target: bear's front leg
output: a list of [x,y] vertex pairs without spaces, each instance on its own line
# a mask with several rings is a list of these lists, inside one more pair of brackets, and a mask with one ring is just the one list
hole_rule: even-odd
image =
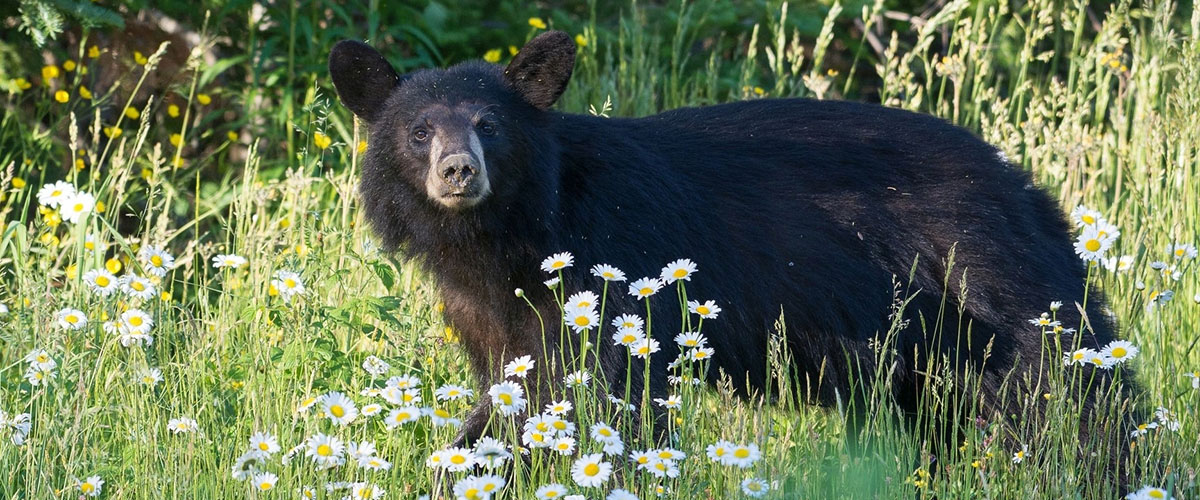
[[457,436],[451,446],[456,447],[470,447],[482,437],[486,434],[488,421],[492,409],[491,398],[483,394],[464,420]]

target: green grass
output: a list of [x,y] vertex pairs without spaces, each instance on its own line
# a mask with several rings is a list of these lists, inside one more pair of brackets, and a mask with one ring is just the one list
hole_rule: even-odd
[[[424,466],[428,456],[453,441],[453,427],[432,425],[429,416],[389,431],[377,415],[343,427],[297,407],[307,398],[341,390],[361,407],[382,400],[359,395],[392,375],[419,376],[423,403],[462,419],[470,404],[436,402],[431,391],[444,384],[472,384],[462,352],[441,323],[436,289],[413,262],[380,254],[358,215],[355,190],[361,132],[336,102],[318,60],[296,60],[317,22],[345,23],[306,3],[282,37],[243,45],[264,52],[292,47],[260,67],[249,52],[207,62],[200,51],[187,61],[193,76],[146,100],[92,86],[93,100],[79,96],[92,39],[50,47],[80,66],[44,81],[35,64],[23,77],[7,67],[1,126],[4,236],[0,240],[0,298],[10,311],[0,322],[0,411],[31,414],[32,427],[24,446],[0,442],[0,498],[76,498],[79,480],[98,474],[105,498],[295,497],[298,487],[315,487],[321,498],[340,498],[350,491],[325,492],[326,483],[367,480],[394,498],[446,495],[467,473],[437,472]],[[800,406],[791,402],[804,386],[785,380],[770,390],[783,403],[736,399],[729,385],[681,389],[673,447],[686,452],[678,478],[659,480],[612,457],[618,471],[604,488],[578,488],[570,478],[571,458],[539,450],[513,465],[500,498],[530,498],[538,486],[558,481],[593,500],[620,486],[649,499],[661,484],[677,499],[738,497],[744,478],[762,478],[773,484],[769,498],[1113,498],[1148,484],[1171,489],[1177,498],[1197,497],[1200,393],[1183,374],[1200,369],[1200,285],[1194,259],[1175,260],[1164,251],[1170,244],[1200,241],[1200,10],[1186,16],[1167,3],[1117,4],[1091,18],[1084,3],[1039,1],[1026,4],[952,1],[917,27],[880,38],[887,57],[875,58],[849,20],[880,24],[882,5],[830,10],[822,31],[802,35],[783,8],[763,7],[764,24],[723,35],[727,54],[690,49],[723,12],[700,4],[672,6],[668,30],[641,29],[655,22],[635,3],[612,26],[584,16],[576,24],[587,41],[561,109],[625,116],[736,99],[795,95],[830,98],[876,93],[889,106],[932,113],[974,130],[1035,176],[1068,209],[1081,204],[1097,209],[1122,232],[1109,255],[1134,257],[1127,272],[1093,268],[1091,283],[1106,294],[1124,335],[1142,351],[1130,364],[1144,392],[1133,401],[1102,399],[1098,412],[1113,422],[1133,404],[1149,418],[1160,405],[1179,415],[1179,430],[1158,429],[1139,439],[1078,441],[1078,393],[1087,383],[1072,368],[1056,367],[1046,382],[1048,419],[977,415],[970,400],[944,385],[928,387],[929,410],[916,433],[896,423],[883,378],[858,381],[871,421],[849,437],[844,415],[853,409]],[[146,274],[139,249],[161,245],[177,259],[151,300],[93,294],[81,280],[86,271],[111,266]],[[372,472],[349,465],[321,471],[304,455],[285,465],[279,456],[315,433],[374,442],[392,469]],[[586,430],[599,420],[621,429],[626,452],[655,446],[630,433],[640,421],[608,419],[604,393],[584,388],[574,393],[579,454],[600,452]],[[230,470],[258,431],[273,433],[283,449],[261,467],[279,477],[275,491],[257,493]],[[60,222],[64,214],[37,208],[40,185],[64,177],[105,205],[78,223]],[[130,308],[145,310],[155,321],[150,345],[124,346],[100,325]],[[763,458],[745,469],[715,464],[704,449],[722,439],[760,446]],[[970,422],[984,417],[983,426],[968,426],[963,446],[943,450],[926,432],[937,422]],[[26,353],[44,348],[55,361],[54,380],[34,386],[26,378]],[[279,269],[300,272],[307,293],[288,302],[272,293],[270,283]],[[1101,464],[1131,445],[1129,483],[1116,481]],[[79,331],[56,327],[57,310],[78,307],[91,321]],[[214,269],[211,258],[227,252],[245,256],[249,265],[236,270]],[[147,66],[134,65],[126,89],[159,70],[151,49]],[[372,354],[392,365],[386,376],[373,377],[360,366]],[[656,313],[676,307],[677,289],[668,288],[653,299]],[[140,110],[139,117],[102,118],[97,104]],[[173,434],[167,421],[181,416],[196,419],[196,432]],[[160,368],[163,381],[151,387],[138,381],[145,369]],[[1178,266],[1178,280],[1150,267],[1155,260]],[[773,350],[771,370],[785,370],[788,352]],[[1150,298],[1170,290],[1174,300],[1149,308]],[[109,248],[96,252],[84,246],[89,233]],[[123,131],[113,142],[100,140],[109,126]],[[1011,459],[1024,445],[1028,453],[1019,464]],[[880,367],[893,354],[880,345]],[[487,397],[488,387],[472,387],[476,398]],[[277,93],[270,83],[293,83]],[[935,475],[927,458],[938,455]]]

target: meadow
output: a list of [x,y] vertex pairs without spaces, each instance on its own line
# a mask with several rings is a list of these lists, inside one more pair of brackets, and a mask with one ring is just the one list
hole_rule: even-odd
[[[568,3],[554,8],[500,1],[489,14],[430,3],[394,5],[328,1],[297,3],[197,2],[209,10],[165,1],[153,24],[174,15],[188,26],[165,37],[122,35],[148,7],[136,2],[27,2],[0,10],[0,108],[0,471],[0,498],[712,498],[1197,498],[1200,455],[1200,280],[1196,263],[1200,224],[1200,10],[1167,1],[1127,2],[952,0],[906,13],[883,3]],[[917,430],[896,421],[884,378],[859,381],[870,424],[848,428],[849,408],[800,405],[805,387],[784,377],[770,393],[740,400],[728,383],[700,385],[682,370],[668,401],[635,394],[616,397],[668,409],[672,432],[665,444],[636,431],[646,421],[580,372],[567,381],[572,397],[551,408],[520,409],[524,376],[540,367],[516,362],[504,386],[476,387],[453,330],[442,323],[437,288],[414,260],[382,253],[357,209],[356,181],[368,137],[336,99],[323,63],[338,38],[368,38],[405,71],[477,58],[503,63],[529,38],[548,28],[569,31],[580,46],[575,76],[558,109],[609,116],[640,116],[681,106],[786,96],[862,100],[936,115],[977,132],[1056,197],[1078,229],[1080,254],[1093,290],[1105,295],[1128,343],[1095,353],[1045,346],[1057,362],[1040,402],[1025,401],[1024,410],[1045,406],[1047,419],[976,414],[969,396],[933,384]],[[1078,438],[1080,363],[1100,364],[1141,387],[1133,398],[1102,397],[1098,409],[1120,439]],[[493,398],[503,433],[471,449],[449,448],[468,409],[479,398]],[[655,314],[683,314],[703,333],[703,322],[719,322],[721,313],[685,303],[686,281],[677,281],[645,299]],[[564,301],[629,293],[630,283],[597,275],[593,283],[557,283]],[[639,319],[603,317],[593,333],[603,342],[616,333],[640,334]],[[930,436],[942,422],[962,423],[963,442],[945,447]],[[1030,318],[1030,335],[1059,327],[1053,315],[1062,305],[1047,304],[1044,318]],[[790,354],[777,344],[767,369],[783,374]],[[1103,464],[1127,454],[1129,470],[1118,478]],[[1127,413],[1142,419],[1133,431],[1115,425]],[[696,262],[692,280],[705,280],[705,262]],[[707,352],[683,367],[705,369]],[[896,354],[882,345],[880,364]]]

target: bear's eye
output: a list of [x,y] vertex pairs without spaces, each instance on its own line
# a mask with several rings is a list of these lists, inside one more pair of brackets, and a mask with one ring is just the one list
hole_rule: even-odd
[[427,140],[430,134],[426,129],[422,128],[418,128],[413,131],[412,135],[413,139],[419,142],[423,142]]
[[482,134],[487,135],[494,135],[496,131],[496,126],[490,121],[482,121],[477,124],[477,127]]

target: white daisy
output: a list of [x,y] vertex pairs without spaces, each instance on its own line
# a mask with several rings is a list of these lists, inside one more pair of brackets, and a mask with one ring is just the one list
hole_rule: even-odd
[[564,322],[575,331],[579,332],[596,327],[599,323],[600,319],[595,309],[589,308],[579,308],[568,306],[564,309]]
[[643,299],[653,295],[659,291],[664,286],[664,282],[657,278],[642,278],[635,281],[630,284],[629,294],[639,299]]
[[764,480],[756,478],[747,478],[741,482],[741,489],[744,494],[753,498],[759,498],[764,496],[770,491],[770,485]]
[[673,410],[678,409],[682,406],[682,398],[678,395],[672,395],[665,399],[659,398],[655,398],[654,402],[658,404],[664,408]]
[[643,338],[629,347],[631,354],[636,357],[646,359],[652,354],[659,351],[660,347],[658,341],[650,338]]
[[434,391],[435,398],[440,401],[450,401],[473,397],[473,390],[464,387],[459,385],[448,384],[440,387]]
[[1083,205],[1078,205],[1070,214],[1072,220],[1077,227],[1094,226],[1103,219],[1098,211],[1089,208]]
[[573,266],[573,255],[568,252],[562,252],[553,255],[543,260],[541,267],[543,271],[548,273],[557,271]]
[[126,273],[120,278],[119,282],[122,292],[131,297],[144,301],[155,297],[157,291],[155,285],[149,279],[135,275],[136,274]]
[[140,371],[137,377],[138,382],[153,387],[160,383],[163,379],[161,370],[157,368],[148,368]]
[[320,468],[330,468],[344,464],[345,460],[344,456],[345,446],[343,442],[336,437],[318,433],[308,438],[306,442],[305,454]]
[[406,423],[417,421],[422,414],[421,410],[414,406],[407,406],[394,409],[389,413],[385,419],[385,427],[392,429]]
[[64,199],[60,207],[60,214],[63,220],[72,223],[79,223],[83,216],[91,212],[95,206],[95,199],[91,194],[84,192],[77,192],[74,196]]
[[526,402],[524,398],[524,391],[518,384],[508,381],[504,381],[494,385],[489,390],[489,395],[491,398],[493,405],[497,406],[500,411],[503,415],[512,415],[521,412],[525,408]]
[[505,376],[514,376],[522,378],[525,378],[534,367],[536,362],[528,355],[515,358],[505,366],[504,371]]
[[263,432],[257,432],[251,436],[249,441],[251,450],[260,451],[268,455],[274,454],[280,450],[280,447],[276,438],[269,433]]
[[294,271],[284,270],[278,270],[275,274],[275,278],[271,283],[285,303],[289,303],[294,297],[302,295],[307,291],[300,275]]
[[375,403],[369,403],[371,404],[364,405],[361,410],[361,414],[365,417],[370,417],[378,414],[382,412],[383,406],[379,404]]
[[591,375],[585,371],[576,371],[567,375],[564,379],[564,383],[568,388],[583,387],[588,387],[591,379]]
[[39,204],[51,208],[56,209],[66,200],[75,195],[76,191],[75,187],[71,184],[64,181],[57,181],[57,182],[45,185],[38,191],[37,196]]
[[104,269],[93,269],[83,275],[83,279],[90,291],[106,298],[118,289],[118,279],[111,273]]
[[241,256],[234,254],[220,254],[212,258],[212,264],[214,268],[221,269],[225,268],[236,269],[242,267],[248,263],[247,259]]
[[1117,364],[1133,359],[1138,355],[1139,349],[1130,342],[1122,340],[1118,340],[1112,342],[1105,347],[1101,354],[1110,358]]
[[645,339],[641,331],[634,328],[620,327],[612,335],[613,344],[628,347],[630,347]]
[[323,414],[327,417],[335,424],[341,426],[347,425],[354,421],[358,414],[358,410],[354,402],[342,393],[335,391],[326,394],[322,399],[324,409]]
[[72,308],[63,308],[55,313],[55,320],[60,328],[68,330],[79,330],[87,326],[88,320],[85,314],[80,310]]
[[698,270],[696,266],[690,259],[680,259],[670,263],[661,270],[660,277],[661,281],[666,284],[670,284],[680,280],[690,281],[690,276]]
[[153,328],[154,322],[150,315],[139,309],[131,308],[120,315],[119,329],[123,334],[142,335],[148,334]]
[[174,434],[181,434],[195,432],[199,429],[198,424],[195,420],[188,417],[180,417],[178,418],[170,419],[168,423],[168,430]]
[[605,264],[597,264],[591,268],[591,272],[595,277],[600,277],[606,281],[618,282],[627,280],[625,274],[617,268],[613,266]]
[[560,401],[555,401],[546,405],[545,410],[548,414],[559,416],[564,415],[573,409],[573,404],[567,400]]
[[254,476],[252,483],[257,491],[268,491],[274,489],[274,488],[279,478],[275,474],[267,472],[263,472]]
[[[56,361],[45,349],[36,349],[29,352],[23,359],[30,364],[30,366],[39,370],[53,370],[58,366]],[[2,428],[3,421],[0,419],[0,428]]]
[[708,300],[703,303],[696,301],[688,301],[688,306],[691,313],[696,314],[705,319],[715,319],[722,310],[713,300]]
[[93,497],[99,496],[102,492],[103,484],[106,482],[97,475],[94,475],[87,478],[78,485],[81,495]]
[[580,309],[593,309],[599,306],[600,299],[598,295],[589,291],[583,291],[571,295],[567,300],[564,307],[568,307]]
[[506,460],[511,459],[512,455],[504,443],[494,438],[485,436],[481,438],[475,443],[474,454],[478,463],[483,466],[490,469],[498,468],[503,466]]
[[610,477],[612,470],[612,466],[610,463],[603,461],[603,455],[599,454],[588,454],[582,456],[574,462],[571,468],[572,479],[581,487],[596,487],[605,483]]
[[175,259],[171,254],[159,247],[148,245],[143,247],[139,253],[139,256],[147,272],[155,276],[163,277],[174,267]]
[[634,314],[623,314],[613,319],[611,323],[614,328],[626,328],[633,329],[639,332],[643,331],[644,325],[643,319]]
[[1136,491],[1128,494],[1124,497],[1128,500],[1171,500],[1174,498],[1168,491],[1155,487],[1149,486],[1145,486]]
[[380,377],[386,374],[391,368],[390,364],[375,355],[370,355],[362,362],[362,368],[373,377]]
[[680,347],[702,347],[706,345],[707,340],[705,336],[698,332],[684,332],[676,336],[674,340]]
[[1193,259],[1197,258],[1198,252],[1196,247],[1187,243],[1177,243],[1168,246],[1167,251],[1171,256],[1178,260],[1186,258]]
[[419,388],[422,383],[421,379],[412,375],[404,375],[400,376],[394,376],[388,379],[386,383],[387,386],[405,390]]
[[462,423],[460,419],[452,417],[451,413],[443,408],[430,408],[425,412],[430,418],[432,423],[436,426],[443,426],[460,427]]
[[535,490],[535,498],[539,500],[559,500],[566,496],[568,492],[565,486],[559,483],[551,483],[540,487]]
[[1095,226],[1087,226],[1079,236],[1074,246],[1077,254],[1085,261],[1099,261],[1103,259],[1105,253],[1111,247],[1112,243],[1111,239],[1101,237],[1099,229]]

